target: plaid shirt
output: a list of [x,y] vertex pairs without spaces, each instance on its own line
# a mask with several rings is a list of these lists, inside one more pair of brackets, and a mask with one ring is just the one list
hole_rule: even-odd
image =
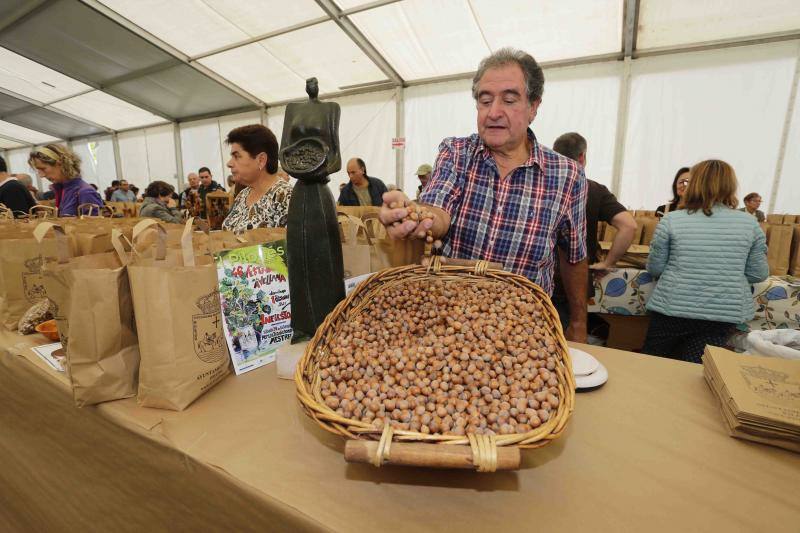
[[531,150],[528,160],[504,179],[500,179],[496,163],[491,153],[477,134],[464,138],[446,138],[440,146],[434,172],[418,201],[444,209],[451,217],[450,230],[443,240],[445,256],[469,259],[483,259],[503,264],[507,270],[525,276],[542,287],[548,294],[552,293],[553,271],[557,256],[555,249],[557,244],[567,251],[570,263],[576,263],[586,258],[585,212],[587,183],[583,172],[575,162],[539,144],[532,132],[528,129]]

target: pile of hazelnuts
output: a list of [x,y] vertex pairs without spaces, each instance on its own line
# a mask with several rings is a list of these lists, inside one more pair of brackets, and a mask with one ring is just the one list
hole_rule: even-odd
[[363,422],[380,429],[390,423],[394,429],[445,435],[526,433],[547,422],[555,413],[561,400],[556,371],[558,346],[545,322],[543,305],[534,294],[513,285],[493,280],[472,282],[443,280],[427,281],[409,280],[395,285],[387,285],[356,315],[340,326],[319,362],[320,393],[325,405],[343,417]]

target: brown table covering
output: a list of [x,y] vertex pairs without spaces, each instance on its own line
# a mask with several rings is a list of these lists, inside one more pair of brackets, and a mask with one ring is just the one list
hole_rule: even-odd
[[589,530],[600,531],[797,531],[800,523],[800,454],[728,437],[718,407],[698,365],[581,344],[609,369],[610,380],[603,388],[578,395],[575,413],[564,437],[542,449],[523,451],[523,470],[490,474],[345,464],[341,439],[322,430],[300,410],[292,382],[277,379],[274,364],[238,377],[232,375],[182,413],[141,408],[131,399],[81,409],[73,407],[65,380],[27,349],[44,340],[38,335],[25,338],[7,333],[0,335],[0,453],[0,530],[207,531],[285,530],[390,531]]

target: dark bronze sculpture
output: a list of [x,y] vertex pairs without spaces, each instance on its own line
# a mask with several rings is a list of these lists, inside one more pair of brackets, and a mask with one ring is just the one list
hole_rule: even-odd
[[287,227],[287,248],[293,331],[292,343],[310,338],[325,318],[345,296],[342,252],[334,199],[327,185],[330,174],[341,169],[338,133],[340,106],[334,102],[319,102],[317,78],[311,78],[306,81],[307,102],[289,104],[286,109],[279,161],[286,172],[297,179],[289,207]]

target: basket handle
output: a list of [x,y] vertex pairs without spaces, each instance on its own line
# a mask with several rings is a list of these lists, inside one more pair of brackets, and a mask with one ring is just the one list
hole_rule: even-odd
[[458,445],[421,443],[392,442],[390,447],[382,445],[382,441],[348,440],[345,445],[345,461],[356,463],[367,463],[379,466],[383,464],[432,468],[455,469],[469,469],[481,472],[492,472],[500,470],[515,470],[520,468],[521,460],[520,449],[515,446],[497,447],[492,437],[482,436],[472,436],[470,446]]

